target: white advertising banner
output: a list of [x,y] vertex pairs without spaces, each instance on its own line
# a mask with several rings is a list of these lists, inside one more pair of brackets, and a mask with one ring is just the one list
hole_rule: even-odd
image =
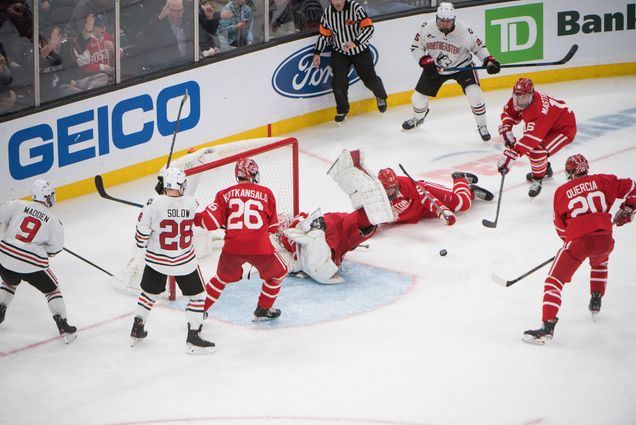
[[[261,126],[335,106],[330,87],[331,75],[327,52],[320,69],[310,68],[314,36],[202,67],[20,118],[0,124],[0,200],[28,195],[32,180],[39,178],[47,178],[57,187],[166,155],[169,151],[180,101],[187,90],[189,96],[181,116],[175,151],[202,144]],[[636,62],[636,1],[563,0],[542,2],[521,1],[458,9],[458,17],[470,26],[485,41],[491,53],[503,63],[555,61],[563,57],[575,43],[580,48],[567,67]],[[431,13],[377,23],[371,47],[377,64],[376,70],[383,80],[388,94],[412,91],[421,71],[409,53],[412,39],[423,20],[435,18]],[[351,70],[349,101],[363,100],[372,96]],[[502,75],[531,71],[537,68],[517,68],[502,71]],[[481,78],[494,78],[482,71]]]

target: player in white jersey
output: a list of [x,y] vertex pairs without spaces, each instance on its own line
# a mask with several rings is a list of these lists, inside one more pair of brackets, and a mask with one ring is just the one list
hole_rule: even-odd
[[488,51],[480,38],[463,22],[456,20],[456,14],[453,5],[448,2],[441,2],[438,7],[435,21],[425,21],[416,35],[411,46],[412,55],[422,68],[422,72],[412,96],[412,103],[415,116],[402,124],[403,130],[410,130],[422,124],[429,111],[428,104],[428,96],[435,97],[443,83],[450,79],[455,80],[462,88],[467,97],[476,122],[478,131],[483,141],[488,141],[491,137],[487,128],[486,109],[484,97],[479,85],[478,75],[475,70],[453,71],[444,71],[444,68],[465,67],[472,66],[473,54],[486,66],[488,74],[497,74],[500,70],[500,64]]
[[144,207],[139,217],[135,237],[138,248],[146,248],[145,265],[140,286],[142,290],[138,300],[138,304],[130,337],[136,342],[146,337],[148,333],[144,328],[148,316],[159,294],[165,291],[167,276],[174,276],[183,295],[191,297],[185,311],[188,324],[188,333],[186,341],[188,353],[200,353],[213,351],[215,344],[201,338],[200,333],[202,327],[204,308],[203,280],[193,246],[193,222],[198,203],[192,196],[183,195],[187,184],[185,173],[178,168],[167,168],[163,174],[163,194],[150,199]]
[[6,311],[14,296],[18,285],[24,280],[29,283],[44,294],[59,332],[64,338],[67,344],[75,340],[77,328],[68,324],[65,303],[57,279],[49,268],[49,258],[63,250],[64,238],[64,231],[60,220],[48,210],[56,203],[55,191],[46,180],[36,180],[32,185],[32,201],[16,200],[0,204],[0,224],[5,224],[5,234],[0,243],[0,275],[2,282],[0,289],[0,324],[4,321]]

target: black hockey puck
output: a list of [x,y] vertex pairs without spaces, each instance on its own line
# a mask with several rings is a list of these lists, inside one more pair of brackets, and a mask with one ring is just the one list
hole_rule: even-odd
[[447,255],[447,251],[446,249],[442,249],[441,251],[440,249],[439,255],[441,256],[445,256]]

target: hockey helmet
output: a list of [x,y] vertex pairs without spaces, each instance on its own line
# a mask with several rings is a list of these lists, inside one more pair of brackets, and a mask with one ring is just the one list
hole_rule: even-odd
[[249,180],[254,183],[259,183],[260,177],[259,172],[259,168],[257,164],[253,159],[249,158],[242,158],[237,161],[235,169],[235,176],[238,182],[240,179]]
[[56,202],[56,193],[48,181],[41,179],[37,179],[39,180],[34,181],[31,188],[32,198],[34,201],[42,203],[48,207],[52,207]]
[[399,182],[396,174],[392,168],[381,169],[378,173],[378,178],[385,190],[390,199],[396,198],[399,187]]
[[456,16],[455,9],[452,3],[448,2],[441,2],[437,8],[436,19],[436,23],[439,30],[447,34],[453,30],[455,23]]
[[575,154],[567,158],[565,165],[565,170],[568,180],[572,180],[572,179],[580,176],[587,175],[589,170],[589,163],[587,159],[581,154]]
[[163,176],[163,181],[164,189],[170,189],[179,191],[182,196],[185,191],[187,186],[187,181],[186,176],[184,172],[178,168],[174,167],[170,167],[165,170]]
[[528,78],[519,78],[513,88],[513,101],[515,108],[519,110],[523,110],[527,108],[532,102],[534,93],[534,86],[532,80]]

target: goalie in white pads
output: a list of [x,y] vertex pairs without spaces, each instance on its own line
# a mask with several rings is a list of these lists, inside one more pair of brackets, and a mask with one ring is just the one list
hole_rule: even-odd
[[145,266],[140,286],[143,290],[139,296],[131,334],[131,338],[136,342],[146,337],[145,322],[159,295],[165,291],[167,276],[174,276],[183,295],[190,297],[186,310],[188,329],[186,341],[187,353],[203,353],[213,351],[215,343],[203,339],[200,334],[202,327],[204,308],[203,281],[192,242],[194,218],[198,204],[194,198],[184,194],[187,184],[185,173],[179,169],[171,167],[164,171],[162,181],[163,193],[149,200],[139,216],[135,237],[138,248],[145,248]]
[[66,306],[57,279],[49,268],[49,258],[62,251],[64,242],[64,232],[62,224],[56,216],[49,211],[56,201],[55,191],[46,180],[36,180],[32,185],[32,201],[15,200],[0,205],[0,223],[6,226],[4,237],[0,242],[0,275],[2,282],[0,289],[0,324],[4,321],[6,311],[14,296],[18,285],[24,280],[29,283],[45,295],[50,310],[59,332],[67,344],[75,340],[77,328],[67,323]]
[[412,104],[415,116],[402,124],[403,130],[410,130],[422,124],[429,111],[428,104],[428,97],[435,97],[443,83],[448,80],[455,80],[462,88],[469,102],[480,135],[483,141],[488,141],[491,137],[487,129],[486,108],[484,96],[480,88],[477,72],[473,70],[451,71],[445,71],[444,68],[467,67],[472,66],[473,54],[486,66],[488,74],[497,74],[500,70],[500,64],[488,51],[480,38],[463,22],[456,20],[456,14],[453,5],[448,2],[441,2],[438,7],[435,20],[425,21],[415,36],[411,46],[411,54],[422,69],[422,71],[412,96]]

